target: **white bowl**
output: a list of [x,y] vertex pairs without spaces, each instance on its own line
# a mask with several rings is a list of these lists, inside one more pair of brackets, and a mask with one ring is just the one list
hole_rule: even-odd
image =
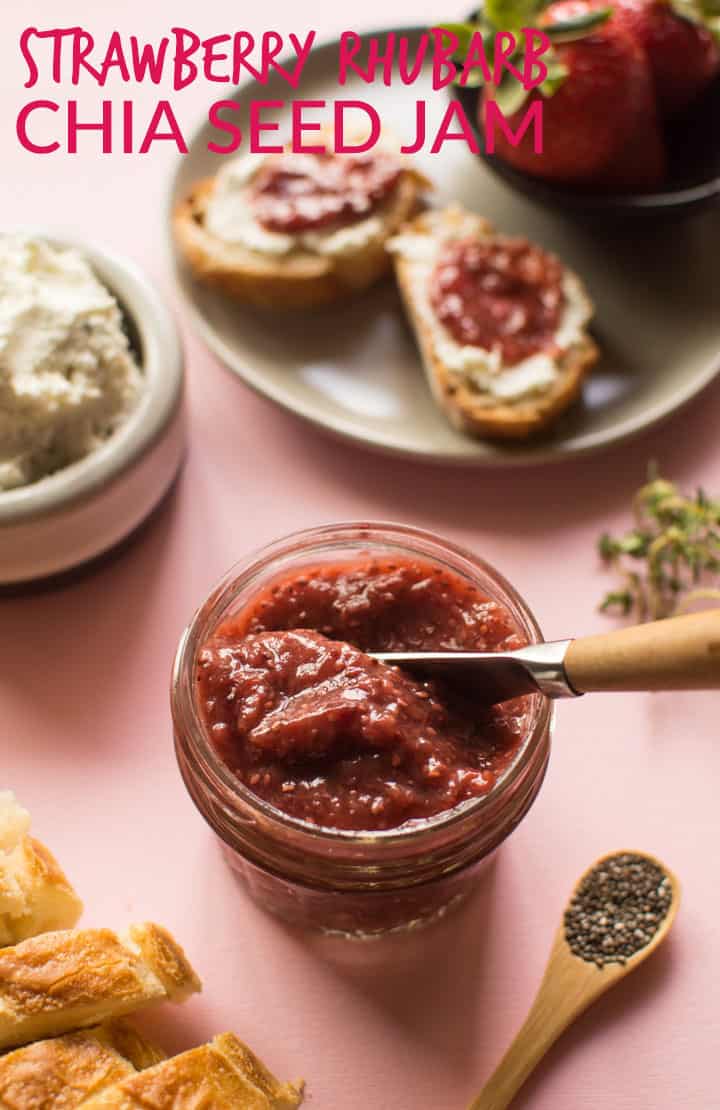
[[55,576],[85,563],[110,550],[135,531],[167,493],[181,465],[185,447],[183,387],[183,353],[174,321],[155,291],[132,263],[98,248],[52,235],[39,235],[56,245],[76,247],[87,257],[100,280],[110,289],[120,304],[146,380],[142,397],[126,421],[104,444],[88,456],[30,485],[0,493],[0,586],[9,586]]

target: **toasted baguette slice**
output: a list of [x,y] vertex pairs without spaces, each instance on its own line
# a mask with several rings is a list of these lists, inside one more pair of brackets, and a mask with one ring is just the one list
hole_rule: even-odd
[[39,841],[28,835],[29,815],[16,801],[12,793],[3,791],[0,795],[0,947],[11,945],[42,932],[74,927],[82,911],[82,903],[49,850]]
[[[418,298],[418,285],[429,265],[420,250],[414,258],[407,246],[409,238],[424,237],[438,241],[475,235],[487,236],[494,234],[492,226],[484,219],[457,206],[441,211],[431,211],[421,214],[407,224],[389,247],[394,254],[395,273],[408,318],[416,337],[426,377],[434,399],[452,424],[461,431],[482,438],[505,440],[523,440],[547,429],[579,396],[585,376],[598,357],[596,345],[585,331],[567,348],[554,358],[556,378],[548,387],[513,401],[501,400],[476,386],[470,376],[447,365],[438,351],[438,330],[443,326],[429,317],[428,307]],[[592,313],[592,306],[577,275],[564,268],[578,299],[582,304],[588,321]]]
[[144,1040],[138,1031],[122,1020],[80,1032],[36,1042],[0,1057],[0,1109],[5,1110],[73,1110],[89,1098],[144,1068],[153,1066],[165,1058],[162,1052]]
[[69,930],[43,934],[0,951],[0,1049],[85,1028],[125,1014],[149,1003],[162,1000],[180,1001],[202,987],[181,948],[166,930],[154,924],[133,925],[123,938],[108,929]]
[[293,1110],[301,1104],[303,1097],[303,1083],[280,1083],[245,1045],[232,1034],[222,1034],[210,1043],[171,1058],[155,1067],[125,1079],[82,1103],[83,1110],[147,1110],[149,1106],[172,1110],[195,1110],[201,1106],[204,1110]]
[[222,291],[234,299],[254,306],[287,309],[312,308],[348,298],[368,288],[391,270],[391,261],[385,249],[386,242],[417,209],[421,194],[429,184],[413,171],[405,170],[390,196],[373,214],[382,219],[383,235],[353,250],[330,256],[299,249],[285,256],[275,257],[251,250],[241,244],[225,242],[208,231],[206,225],[207,208],[215,186],[215,178],[198,182],[176,209],[173,222],[176,242],[197,279]]
[[125,1019],[121,1018],[106,1022],[102,1025],[67,1036],[81,1036],[89,1034],[95,1037],[98,1042],[110,1046],[120,1056],[129,1062],[135,1071],[140,1071],[158,1064],[167,1058],[167,1054],[152,1041],[148,1040],[136,1027]]

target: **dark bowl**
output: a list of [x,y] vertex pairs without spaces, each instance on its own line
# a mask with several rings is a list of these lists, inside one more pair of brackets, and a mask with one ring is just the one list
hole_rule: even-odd
[[654,192],[600,192],[587,188],[551,183],[516,170],[496,155],[489,155],[484,148],[484,136],[478,121],[478,105],[480,90],[450,86],[450,95],[460,102],[473,128],[480,147],[480,155],[489,167],[510,186],[535,201],[571,212],[605,212],[609,214],[657,215],[670,216],[690,213],[720,200],[720,77],[684,117],[663,127],[668,156],[668,175],[662,189]]

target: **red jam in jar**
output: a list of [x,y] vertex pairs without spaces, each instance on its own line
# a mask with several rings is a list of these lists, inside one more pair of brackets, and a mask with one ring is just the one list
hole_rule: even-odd
[[258,221],[269,230],[286,233],[302,232],[344,225],[367,217],[387,198],[398,182],[401,172],[399,159],[387,151],[352,155],[286,153],[268,156],[252,183],[251,202]]
[[442,250],[430,280],[430,301],[438,320],[459,344],[478,347],[488,350],[499,349],[505,365],[511,366],[536,353],[553,350],[565,300],[563,289],[563,267],[558,259],[522,238],[494,237],[488,240],[470,238],[450,242]]
[[482,709],[449,685],[421,679],[372,659],[366,652],[396,650],[504,650],[524,644],[506,610],[456,573],[420,560],[394,558],[302,569],[269,585],[242,611],[222,623],[198,653],[197,693],[200,712],[217,755],[248,789],[289,816],[330,828],[366,831],[387,830],[450,810],[460,803],[489,793],[516,753],[526,729],[527,698]]

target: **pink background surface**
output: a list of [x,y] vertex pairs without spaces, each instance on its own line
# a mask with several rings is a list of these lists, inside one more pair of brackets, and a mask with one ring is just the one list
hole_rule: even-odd
[[[612,454],[552,469],[515,473],[452,471],[386,460],[331,442],[250,394],[185,328],[192,435],[189,460],[176,495],[138,543],[115,563],[77,585],[38,597],[0,602],[1,778],[33,812],[36,832],[50,842],[86,900],[86,922],[121,926],[133,920],[158,919],[176,931],[204,978],[205,993],[179,1010],[164,1009],[149,1023],[173,1050],[235,1029],[282,1075],[305,1075],[313,1109],[464,1107],[496,1064],[533,998],[561,909],[576,876],[599,854],[622,846],[646,849],[666,860],[684,883],[684,902],[674,935],[662,951],[596,1007],[559,1044],[515,1103],[518,1109],[703,1110],[718,1104],[715,1055],[720,1036],[717,861],[720,752],[717,742],[717,694],[595,697],[560,707],[552,764],[542,795],[470,905],[430,931],[369,946],[346,945],[297,934],[263,915],[235,888],[209,832],[185,794],[174,763],[167,697],[169,665],[184,622],[215,580],[246,551],[293,529],[339,518],[384,518],[419,524],[466,544],[500,567],[528,599],[549,638],[612,627],[595,606],[609,580],[599,569],[594,544],[599,531],[626,524],[628,500],[652,456],[682,484],[720,490],[720,387],[715,386],[672,423]],[[100,35],[115,27],[150,38],[179,23],[206,35],[236,28],[340,31],[339,9],[311,0],[298,9],[280,0],[261,25],[255,5],[190,3],[5,2],[0,45],[4,221],[84,234],[130,254],[158,284],[183,320],[168,265],[163,210],[175,154],[159,147],[143,159],[85,153],[39,159],[18,149],[13,120],[25,97],[16,42],[21,27],[84,24]],[[453,16],[427,2],[366,0],[353,27]],[[190,130],[208,106],[208,89],[201,84],[175,97],[182,124]],[[145,88],[135,98],[145,114],[158,92]],[[80,103],[89,110],[99,95],[85,89]]]

